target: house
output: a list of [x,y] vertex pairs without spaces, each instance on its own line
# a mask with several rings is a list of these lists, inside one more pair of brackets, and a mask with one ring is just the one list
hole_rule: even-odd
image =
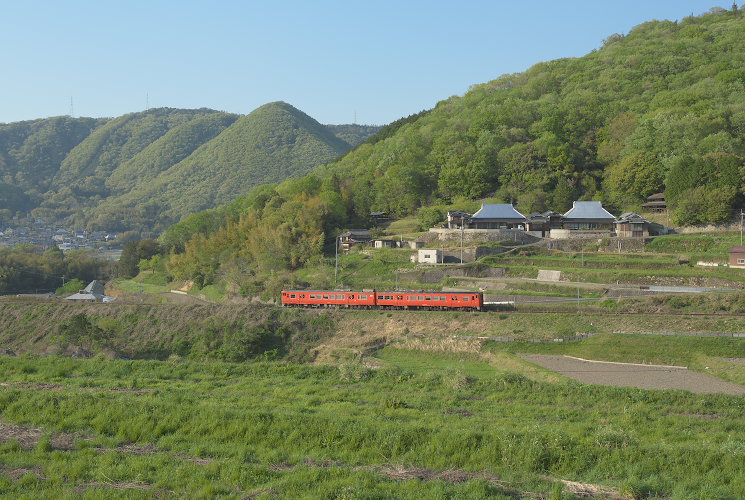
[[377,239],[372,242],[374,248],[400,248],[402,242],[398,240],[386,239]]
[[471,214],[461,210],[457,210],[453,211],[447,211],[447,225],[448,229],[461,229],[461,225],[466,225],[470,222]]
[[349,250],[354,245],[368,243],[372,240],[372,236],[369,230],[363,229],[350,229],[345,232],[340,234],[339,237],[342,249]]
[[571,230],[587,230],[612,231],[616,222],[616,218],[602,207],[602,203],[598,201],[574,201],[573,208],[563,215],[563,228]]
[[665,197],[664,193],[657,193],[649,196],[646,203],[641,204],[641,208],[642,207],[648,210],[653,213],[663,213],[667,210],[666,204]]
[[545,212],[539,213],[538,212],[532,213],[527,217],[526,230],[536,236],[544,237],[553,229],[560,229],[562,226],[562,214],[550,210]]
[[412,256],[412,260],[416,259],[415,262],[421,263],[434,264],[443,263],[443,254],[442,250],[430,249],[419,249],[416,256]]
[[481,209],[472,215],[467,225],[469,229],[524,229],[527,219],[514,208],[512,204],[482,204]]
[[728,250],[729,255],[729,266],[732,268],[745,268],[745,246],[734,246]]
[[618,237],[623,237],[642,238],[649,237],[650,233],[650,222],[635,212],[628,212],[621,215],[615,224],[615,230]]
[[82,290],[77,293],[67,297],[64,299],[67,300],[89,302],[103,301],[107,298],[104,294],[104,284],[97,280],[93,280]]

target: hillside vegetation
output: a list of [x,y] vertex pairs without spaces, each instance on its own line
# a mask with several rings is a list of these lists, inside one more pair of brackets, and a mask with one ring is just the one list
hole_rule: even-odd
[[205,109],[191,110],[160,108],[109,119],[100,119],[60,117],[0,125],[0,225],[14,215],[31,211],[35,216],[93,230],[123,231],[131,229],[160,230],[189,213],[228,203],[258,185],[305,174],[318,165],[336,158],[376,131],[379,127],[358,125],[324,126],[288,104],[279,102],[268,104],[245,116]]
[[247,274],[298,269],[318,260],[325,248],[332,252],[332,236],[341,228],[367,225],[370,210],[384,210],[395,216],[419,213],[428,226],[442,220],[444,208],[472,206],[474,198],[516,203],[522,213],[546,209],[565,210],[577,199],[600,199],[613,210],[637,209],[649,194],[664,190],[677,223],[721,222],[731,220],[733,208],[742,201],[745,110],[745,21],[741,12],[718,10],[702,16],[685,18],[682,22],[654,21],[637,26],[627,35],[611,35],[600,49],[580,58],[539,63],[524,73],[508,75],[474,87],[462,97],[452,97],[437,104],[436,108],[396,121],[339,160],[320,167],[313,174],[274,186],[262,186],[227,210],[197,214],[170,228],[162,237],[167,249],[185,250],[170,261],[174,276],[205,281],[238,266]]

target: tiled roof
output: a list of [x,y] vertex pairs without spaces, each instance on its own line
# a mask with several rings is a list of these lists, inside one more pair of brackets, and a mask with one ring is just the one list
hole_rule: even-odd
[[607,220],[611,222],[615,221],[615,217],[603,208],[601,202],[595,201],[575,201],[573,204],[573,208],[568,211],[564,216],[566,220],[579,219]]
[[500,219],[521,220],[525,220],[525,216],[515,210],[512,204],[482,204],[481,209],[474,214],[470,219]]

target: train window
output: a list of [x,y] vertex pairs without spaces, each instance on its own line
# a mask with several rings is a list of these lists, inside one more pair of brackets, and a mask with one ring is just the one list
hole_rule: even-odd
[[292,294],[291,293],[290,298],[294,298],[292,299],[296,298],[296,294]]
[[350,299],[354,299],[356,297],[354,295],[350,295],[349,297]]
[[446,301],[447,297],[445,296],[440,296],[440,300],[442,301]]
[[323,297],[323,299],[328,299],[329,297],[328,295],[324,294]]
[[468,301],[469,299],[469,297],[467,296],[463,296],[462,300],[464,301]]
[[418,296],[418,300],[421,301],[425,300],[424,299],[424,296]]
[[360,300],[367,300],[367,295],[359,295],[358,298]]
[[305,294],[300,294],[300,298],[304,299],[305,298]]
[[426,296],[426,299],[424,300],[430,300],[433,298],[430,296]]

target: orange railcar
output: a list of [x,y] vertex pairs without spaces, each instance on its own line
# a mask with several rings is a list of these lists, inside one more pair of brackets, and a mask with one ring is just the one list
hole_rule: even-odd
[[428,310],[456,310],[481,311],[483,307],[483,294],[479,292],[413,292],[391,291],[326,291],[291,290],[282,292],[282,305],[286,307],[330,308],[377,309]]

